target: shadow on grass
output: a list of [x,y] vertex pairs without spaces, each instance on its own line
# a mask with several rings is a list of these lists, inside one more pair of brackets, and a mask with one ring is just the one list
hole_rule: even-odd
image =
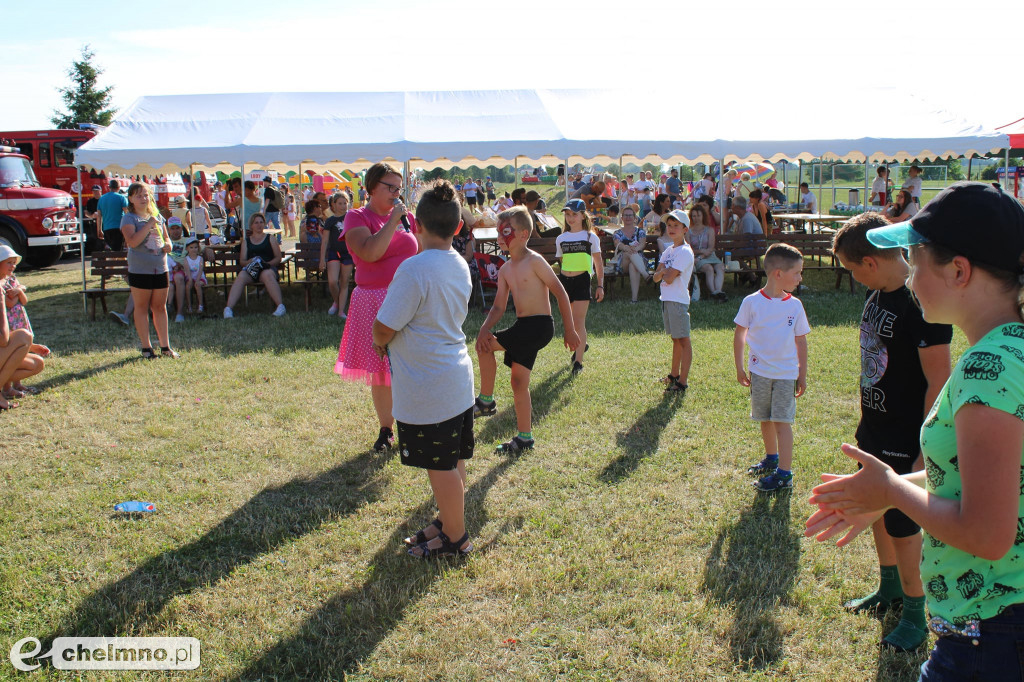
[[375,473],[385,465],[386,458],[369,451],[311,479],[297,478],[278,486],[264,489],[196,541],[152,557],[128,575],[99,589],[84,599],[70,616],[47,637],[47,642],[58,636],[94,636],[97,632],[113,635],[133,635],[145,633],[158,618],[166,604],[177,596],[210,586],[261,556],[338,518],[353,513],[361,507],[379,498],[382,490]]
[[[570,367],[566,364],[539,383],[531,382],[532,424],[533,429],[550,414],[560,408],[564,403],[556,400],[570,381]],[[496,393],[499,388],[506,392],[507,397],[504,402],[507,406],[488,419],[476,436],[476,442],[488,444],[501,438],[509,438],[516,433],[516,421],[511,389],[507,383],[502,387],[503,372],[499,369],[496,385]],[[477,421],[484,421],[479,417]]]
[[640,465],[642,461],[657,450],[662,432],[683,402],[683,397],[677,392],[665,392],[659,403],[652,406],[624,431],[616,435],[617,444],[623,453],[607,465],[599,476],[599,480],[610,485],[616,484],[632,474]]
[[[233,679],[242,680],[269,680],[302,679],[340,680],[359,668],[401,621],[406,611],[426,595],[434,584],[450,572],[462,569],[463,559],[419,560],[407,555],[401,539],[428,522],[434,509],[433,500],[420,504],[412,513],[410,526],[396,530],[370,560],[366,573],[369,577],[363,584],[344,591],[328,600],[299,627],[298,632],[278,642]],[[484,501],[487,493],[517,459],[508,457],[496,465],[466,490],[466,513],[470,534],[488,522]],[[504,522],[493,539],[484,545],[476,545],[474,555],[486,554],[495,547],[497,539],[522,526],[522,518]]]
[[721,529],[707,558],[702,586],[720,605],[732,607],[734,620],[729,630],[729,643],[733,660],[747,672],[759,670],[771,665],[783,657],[783,636],[775,615],[791,590],[798,569],[800,537],[790,526],[790,509],[791,493],[760,494],[750,491],[756,496],[750,507],[742,511],[737,521]]
[[[149,362],[140,355],[134,356],[76,372],[68,372],[55,376],[49,377],[35,385],[41,390],[50,389],[86,379],[104,372],[117,369],[129,364],[137,362]],[[46,376],[45,373],[39,376]]]

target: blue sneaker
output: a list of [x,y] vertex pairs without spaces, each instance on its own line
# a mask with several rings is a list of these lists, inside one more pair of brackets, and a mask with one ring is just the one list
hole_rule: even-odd
[[778,468],[778,458],[769,459],[767,457],[759,462],[747,468],[747,474],[762,476],[775,473]]
[[773,473],[758,480],[752,483],[756,489],[761,492],[774,492],[793,488],[793,475],[782,476],[777,473]]

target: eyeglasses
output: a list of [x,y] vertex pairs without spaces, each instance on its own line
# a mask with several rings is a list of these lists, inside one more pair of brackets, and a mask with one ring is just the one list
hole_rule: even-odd
[[397,194],[401,193],[404,188],[402,185],[395,185],[383,181],[379,181],[379,183],[387,187],[392,194]]

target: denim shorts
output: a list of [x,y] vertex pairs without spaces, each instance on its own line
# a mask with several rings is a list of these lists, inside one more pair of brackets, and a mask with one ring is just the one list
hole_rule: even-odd
[[976,646],[972,639],[956,635],[940,637],[931,652],[929,658],[921,667],[919,682],[941,682],[977,680],[989,680],[1003,682],[1021,682],[1024,678],[1024,604],[1015,604],[998,615],[981,621],[981,635]]

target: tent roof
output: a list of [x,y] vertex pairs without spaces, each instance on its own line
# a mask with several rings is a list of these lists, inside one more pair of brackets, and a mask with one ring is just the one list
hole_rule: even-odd
[[1024,148],[1024,117],[1010,124],[997,128],[997,130],[1008,135],[1010,147],[1015,149]]
[[[992,153],[1007,146],[1007,135],[988,131],[898,89],[887,88],[828,96],[758,97],[748,103],[738,91],[696,96],[688,92],[663,93],[604,90],[537,90],[291,93],[149,96],[138,99],[107,128],[76,151],[76,163],[117,172],[158,173],[198,165],[209,169],[221,164],[253,164],[281,170],[299,165],[360,168],[382,159],[410,161],[417,166],[491,165],[555,163],[568,159],[604,163],[620,160],[689,163],[742,159],[789,160],[827,158],[861,161],[897,161]],[[722,109],[708,102],[729,102]]]

